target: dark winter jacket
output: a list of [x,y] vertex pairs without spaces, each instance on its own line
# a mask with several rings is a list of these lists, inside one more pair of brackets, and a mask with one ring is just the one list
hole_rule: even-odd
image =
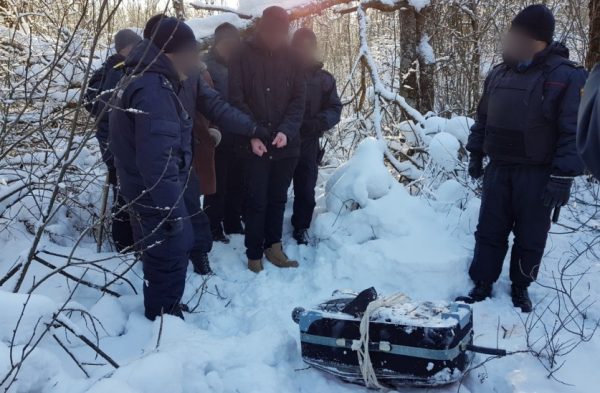
[[[226,62],[218,55],[214,49],[211,49],[203,58],[213,82],[215,90],[217,90],[225,100],[228,100],[229,91],[228,84],[228,68]],[[232,149],[235,144],[236,138],[234,134],[231,130],[222,130],[222,139],[218,149]]]
[[[286,147],[278,149],[271,145],[267,146],[268,153],[262,157],[274,159],[300,156],[300,139],[299,132],[304,113],[306,88],[305,78],[294,53],[288,46],[276,51],[267,50],[256,36],[242,43],[241,47],[229,62],[229,99],[232,104],[253,117],[257,122],[271,131],[274,136],[278,131],[286,134],[288,141]],[[249,139],[242,142],[246,150],[250,152]]]
[[596,65],[591,73],[584,89],[579,112],[577,143],[578,150],[581,157],[587,167],[597,179],[600,179],[600,99],[598,96],[600,88],[600,65]]
[[303,140],[320,138],[327,131],[333,128],[340,121],[341,113],[343,107],[337,92],[336,83],[335,78],[328,72],[322,69],[323,63],[318,63],[307,70],[306,74],[307,88],[304,118],[300,131],[302,141]]
[[471,129],[467,148],[473,155],[488,155],[493,162],[523,165],[545,165],[552,166],[553,174],[575,176],[582,173],[583,165],[577,154],[576,145],[577,114],[580,101],[580,92],[585,82],[587,74],[583,68],[568,60],[569,52],[563,44],[554,43],[535,57],[531,65],[524,67],[513,67],[503,62],[492,70],[485,81],[484,92],[479,105],[476,122]]
[[112,155],[107,149],[108,143],[108,109],[106,106],[112,95],[116,86],[124,74],[124,63],[125,57],[119,54],[114,54],[108,58],[104,64],[97,70],[94,73],[90,79],[85,95],[87,103],[86,108],[92,115],[96,117],[96,136],[99,142],[102,153],[103,160],[111,170],[114,166]]
[[118,109],[111,110],[109,119],[110,131],[110,148],[114,155],[122,193],[127,202],[135,201],[136,205],[157,208],[157,213],[167,214],[168,209],[172,209],[171,218],[187,216],[183,195],[192,158],[191,143],[192,120],[177,95],[181,85],[179,77],[171,62],[154,44],[146,40],[136,46],[125,62],[129,75],[122,80],[115,105]]

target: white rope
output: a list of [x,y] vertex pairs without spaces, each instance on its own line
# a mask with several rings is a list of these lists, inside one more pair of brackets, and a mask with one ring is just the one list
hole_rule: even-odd
[[387,297],[381,297],[371,302],[366,309],[360,323],[360,332],[361,336],[359,341],[355,341],[352,346],[353,350],[357,351],[360,368],[363,379],[367,388],[373,388],[386,389],[386,387],[380,384],[378,380],[370,358],[369,347],[369,335],[370,319],[374,312],[383,307],[392,307],[406,302],[411,299],[404,294],[400,293]]

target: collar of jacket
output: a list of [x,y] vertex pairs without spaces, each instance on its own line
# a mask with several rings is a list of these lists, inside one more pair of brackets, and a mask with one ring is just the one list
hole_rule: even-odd
[[275,54],[282,52],[287,48],[285,45],[280,48],[276,50],[272,50],[266,47],[266,45],[262,41],[257,33],[255,33],[246,41],[249,46],[257,50],[262,54],[268,56],[272,56]]
[[305,72],[308,74],[313,74],[323,69],[324,65],[324,63],[319,61],[315,61],[317,62],[312,62],[304,67]]
[[518,72],[526,72],[536,66],[544,64],[551,56],[557,56],[562,57],[568,60],[570,56],[568,48],[561,42],[557,42],[555,41],[549,45],[543,50],[537,53],[529,65],[518,64],[510,65],[509,66]]
[[125,66],[129,75],[138,75],[149,72],[163,75],[172,85],[175,91],[178,92],[181,85],[181,77],[175,69],[170,59],[156,46],[150,40],[143,40],[135,47],[125,61]]

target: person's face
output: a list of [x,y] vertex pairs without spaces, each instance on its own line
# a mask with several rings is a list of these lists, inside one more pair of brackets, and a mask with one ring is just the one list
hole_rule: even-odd
[[261,25],[259,29],[259,33],[262,41],[266,47],[270,50],[276,50],[286,45],[288,41],[289,29],[283,26],[269,26]]
[[191,76],[196,69],[197,71],[200,60],[199,52],[195,50],[188,50],[182,52],[166,54],[172,62],[175,69],[179,74],[181,76],[185,78]]
[[240,43],[239,39],[229,38],[225,38],[219,42],[216,46],[217,53],[226,61],[228,61],[232,53],[236,50]]
[[119,52],[122,56],[127,57],[131,52],[135,45],[132,44],[122,49]]
[[312,41],[308,39],[304,39],[297,43],[296,44],[296,50],[304,63],[308,64],[317,61],[318,57],[318,48],[316,44]]
[[535,55],[539,50],[539,42],[518,31],[509,31],[504,38],[503,47],[503,52],[505,56],[518,61],[531,61]]

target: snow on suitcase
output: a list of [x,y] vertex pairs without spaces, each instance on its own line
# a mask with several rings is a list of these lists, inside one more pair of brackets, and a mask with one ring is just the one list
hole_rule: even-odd
[[[451,383],[461,378],[471,359],[468,349],[477,348],[472,346],[473,334],[473,320],[471,306],[453,302],[414,302],[405,297],[402,302],[389,307],[378,308],[370,315],[368,349],[373,371],[379,384],[392,386],[407,385],[435,386]],[[334,293],[333,298],[311,309],[295,308],[292,318],[299,324],[300,330],[302,357],[307,364],[353,383],[365,383],[356,350],[361,338],[360,325],[361,317],[368,305],[378,297],[376,291],[372,287],[359,295]],[[493,350],[493,354],[502,354]]]

